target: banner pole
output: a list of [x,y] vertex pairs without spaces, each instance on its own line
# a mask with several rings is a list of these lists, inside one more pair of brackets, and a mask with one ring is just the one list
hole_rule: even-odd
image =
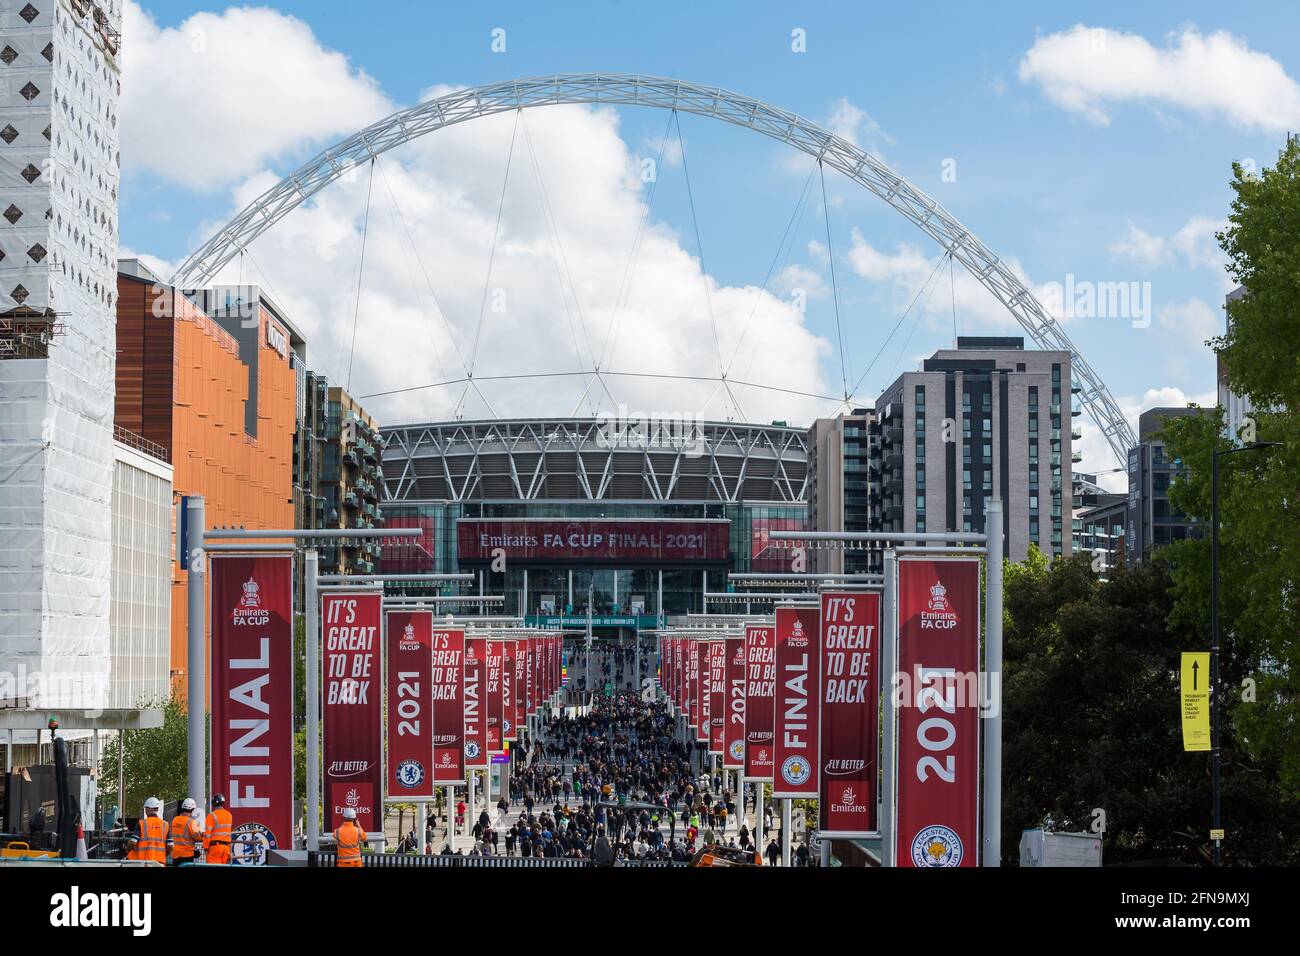
[[318,550],[309,547],[304,555],[305,650],[306,754],[306,841],[308,850],[317,851],[320,844],[320,811],[321,803],[319,769],[320,657],[319,633]]
[[782,866],[787,868],[791,866],[792,797],[782,798],[781,847]]
[[1000,867],[1001,849],[1001,777],[1002,731],[1001,693],[1003,606],[1003,502],[996,497],[987,502],[985,526],[988,537],[986,568],[985,678],[987,682],[988,708],[985,727],[984,818],[984,867]]
[[879,827],[881,834],[881,866],[889,867],[895,866],[895,742],[897,717],[894,704],[894,678],[897,666],[897,556],[893,548],[887,548],[883,557],[884,583],[882,617],[883,630],[882,653],[882,687],[884,694],[882,740],[882,788]]
[[[184,496],[184,534],[187,539],[187,632],[188,674],[187,719],[188,796],[193,798],[200,807],[206,806],[205,787],[207,717],[206,631],[207,626],[204,534],[205,530],[205,504],[203,496]],[[121,804],[121,812],[125,814],[126,806]]]
[[763,826],[764,802],[765,790],[763,781],[754,781],[755,791],[755,844],[760,854],[764,852],[766,835]]

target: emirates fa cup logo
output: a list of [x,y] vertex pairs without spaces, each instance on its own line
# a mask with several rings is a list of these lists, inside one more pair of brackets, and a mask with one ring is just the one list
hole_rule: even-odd
[[243,591],[242,597],[240,603],[241,607],[248,608],[260,608],[260,591],[259,586],[251,576],[250,579],[242,585]]
[[937,581],[930,589],[929,611],[945,612],[950,610],[949,603],[947,597],[947,588],[941,583]]
[[403,635],[404,640],[414,640],[415,638],[413,625],[409,623],[405,625]]

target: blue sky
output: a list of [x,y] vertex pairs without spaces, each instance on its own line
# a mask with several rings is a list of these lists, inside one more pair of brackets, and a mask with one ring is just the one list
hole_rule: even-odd
[[[1064,328],[1131,415],[1147,404],[1210,396],[1214,387],[1214,359],[1201,342],[1221,324],[1226,280],[1210,234],[1227,214],[1232,160],[1271,164],[1289,129],[1300,129],[1300,6],[1285,3],[1069,4],[706,4],[649,6],[631,3],[493,4],[491,10],[408,2],[343,2],[279,2],[259,12],[191,2],[144,3],[149,23],[128,12],[125,53],[121,242],[124,250],[175,263],[246,201],[319,149],[388,110],[420,102],[426,91],[557,72],[641,72],[686,79],[755,96],[846,133],[943,205],[1036,288],[1064,282],[1150,282],[1150,326],[1123,317],[1073,318]],[[334,209],[298,210],[275,231],[300,229],[296,243],[264,237],[242,277],[269,284],[319,343],[323,367],[344,367],[335,342],[356,314],[412,312],[411,325],[441,357],[435,364],[395,369],[391,360],[362,363],[354,393],[432,381],[451,363],[448,335],[468,347],[485,283],[481,224],[493,219],[513,125],[508,117],[473,132],[443,131],[447,144],[401,147],[388,166],[387,206],[371,205],[375,267],[362,272],[364,311],[355,300],[361,222],[365,181],[339,186]],[[851,380],[880,352],[859,394],[868,399],[923,356],[960,333],[1016,333],[967,278],[936,279],[921,297],[928,307],[881,347],[940,256],[932,242],[885,204],[835,173],[827,173],[825,209],[817,180],[771,294],[781,301],[797,286],[807,292],[806,312],[745,335],[758,351],[790,349],[788,369],[760,354],[741,359],[769,381],[818,381],[816,391],[842,392],[839,336]],[[655,261],[690,276],[673,249],[703,260],[711,280],[735,291],[731,308],[747,312],[741,289],[761,284],[811,169],[805,158],[767,139],[703,119],[683,116],[681,128],[699,222],[697,243],[680,162],[662,168],[650,214],[664,244]],[[599,155],[612,128],[627,150],[599,167],[653,155],[669,115],[656,110],[624,110],[603,126],[579,116],[569,128],[539,115],[525,120],[538,140],[541,173],[534,173],[522,148],[514,156],[505,231],[528,257],[529,210],[542,187],[571,198],[554,212],[555,227],[592,328],[612,306],[608,290],[581,277],[583,242],[604,228],[563,181],[581,162],[554,159],[586,135],[603,144],[579,155]],[[532,311],[515,319],[530,331],[554,316],[553,347],[524,348],[506,319],[482,327],[494,354],[481,374],[572,364],[586,349],[555,288],[525,286]],[[419,299],[419,265],[441,259],[439,230],[454,209],[478,206],[455,249],[467,255],[460,268],[430,278],[439,301],[465,295],[460,314],[440,322]],[[781,406],[758,394],[740,401],[745,417],[806,418],[825,409]],[[702,340],[699,313],[710,306],[683,293],[677,306],[690,316],[659,331]],[[337,232],[331,269],[316,273],[293,250]],[[654,350],[653,361],[690,365],[684,353],[633,337],[621,367]],[[434,417],[458,407],[430,396],[427,405],[380,409],[395,418]],[[390,252],[414,235],[402,270],[384,277],[384,227]],[[843,332],[837,332],[825,245],[828,215]],[[1094,433],[1082,468],[1109,467]],[[526,391],[502,396],[502,408],[535,408]],[[419,189],[445,190],[421,221]],[[643,405],[667,399],[663,385],[628,398]],[[712,397],[708,417],[740,414]],[[791,51],[794,29],[806,31],[806,52]],[[493,29],[505,30],[505,52],[492,52]],[[634,314],[654,328],[648,304]],[[244,42],[253,30],[268,46]]]

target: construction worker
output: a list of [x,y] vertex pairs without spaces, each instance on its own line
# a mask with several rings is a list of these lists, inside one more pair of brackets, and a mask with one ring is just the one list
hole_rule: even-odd
[[337,846],[336,867],[362,867],[361,852],[361,844],[365,837],[365,832],[355,824],[356,814],[355,809],[349,807],[343,809],[342,814],[344,822],[335,830],[333,835]]
[[223,794],[215,794],[212,799],[213,809],[207,816],[204,831],[204,850],[208,864],[219,865],[230,864],[231,858],[232,815],[225,807],[225,799]]
[[193,798],[186,798],[182,803],[180,809],[171,822],[167,838],[167,844],[172,866],[190,865],[195,862],[196,854],[202,847],[203,833],[201,825],[195,817],[196,803]]
[[162,804],[157,797],[150,797],[144,803],[144,816],[138,821],[138,831],[128,836],[128,859],[135,860],[150,861],[166,865],[167,826],[161,817]]

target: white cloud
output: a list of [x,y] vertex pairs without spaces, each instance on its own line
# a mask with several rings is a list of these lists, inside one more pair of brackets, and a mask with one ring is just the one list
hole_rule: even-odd
[[867,112],[854,104],[845,97],[841,97],[833,105],[830,113],[823,123],[830,131],[857,146],[872,151],[882,142],[892,145],[895,141]]
[[831,291],[821,274],[803,265],[791,264],[780,271],[771,284],[772,289],[779,293],[788,295],[796,291],[801,291],[811,298],[824,296]]
[[1201,216],[1193,216],[1181,227],[1169,236],[1153,235],[1129,221],[1126,236],[1110,245],[1111,252],[1150,268],[1173,265],[1178,265],[1189,268],[1206,268],[1222,273],[1222,267],[1226,260],[1215,239],[1215,234],[1226,226],[1224,220]]
[[1020,81],[1039,85],[1047,98],[1064,109],[1081,114],[1096,124],[1108,124],[1110,106],[1127,102],[1143,102],[1157,110],[1175,108],[1221,117],[1240,128],[1280,132],[1300,127],[1300,86],[1273,57],[1250,49],[1244,41],[1223,30],[1205,35],[1191,25],[1170,36],[1165,48],[1157,48],[1140,35],[1079,24],[1068,30],[1039,37],[1018,64]]
[[1199,344],[1223,332],[1224,321],[1222,315],[1202,299],[1193,298],[1183,302],[1173,303],[1156,309],[1156,326],[1178,333],[1179,340]]
[[[853,272],[863,279],[892,286],[900,315],[933,274],[930,289],[917,300],[917,310],[929,298],[932,310],[942,313],[945,329],[951,322],[954,294],[960,331],[990,331],[1016,334],[1021,327],[1005,307],[972,275],[959,264],[950,271],[948,262],[936,268],[942,256],[927,256],[920,248],[901,241],[892,253],[874,248],[855,227],[846,256]],[[1033,284],[1016,259],[1005,259],[1004,263],[1039,299],[1042,304],[1060,318],[1060,293],[1047,286]]]
[[303,21],[263,7],[232,7],[219,14],[198,12],[175,27],[162,27],[133,0],[125,8],[121,123],[122,155],[127,170],[146,170],[194,189],[217,188],[276,159],[297,156],[331,138],[346,135],[390,113],[394,107],[372,78],[350,65],[344,54],[323,47]]

